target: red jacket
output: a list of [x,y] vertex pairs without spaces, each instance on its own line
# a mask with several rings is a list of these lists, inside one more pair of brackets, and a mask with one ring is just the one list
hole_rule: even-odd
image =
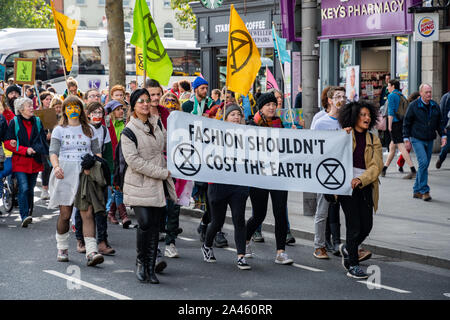
[[9,125],[10,121],[15,117],[14,111],[13,113],[8,107],[8,109],[4,109],[3,113],[3,117],[4,116],[6,120],[8,125]]
[[[19,144],[19,148],[18,150],[10,144],[11,140],[4,141],[5,148],[13,153],[12,160],[12,172],[23,172],[28,174],[40,172],[44,170],[43,164],[37,162],[31,157],[27,155],[27,151],[28,147]],[[23,123],[28,135],[28,139],[31,139],[32,125],[31,121],[23,120]]]

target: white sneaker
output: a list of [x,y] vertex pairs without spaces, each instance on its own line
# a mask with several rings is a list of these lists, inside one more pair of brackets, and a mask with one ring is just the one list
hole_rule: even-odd
[[175,246],[175,244],[171,243],[168,247],[166,244],[165,251],[164,255],[167,257],[171,258],[175,258],[179,257],[178,251],[177,250]]
[[286,265],[291,264],[294,262],[293,260],[289,258],[287,254],[284,252],[277,254],[275,261],[275,263],[280,264]]
[[250,241],[247,245],[246,243],[246,247],[245,258],[253,258],[253,253],[251,248]]
[[43,189],[41,193],[41,200],[49,200],[50,198],[50,196],[48,191],[49,190]]

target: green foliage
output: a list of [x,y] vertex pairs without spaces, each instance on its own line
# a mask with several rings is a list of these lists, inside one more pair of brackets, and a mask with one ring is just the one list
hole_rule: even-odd
[[182,27],[186,29],[195,29],[196,27],[196,17],[192,10],[192,8],[187,4],[193,0],[171,0],[171,8],[175,10],[177,10],[175,14],[175,17],[177,21],[181,26]]
[[5,28],[54,28],[54,22],[51,7],[47,4],[45,0],[0,0],[0,29]]

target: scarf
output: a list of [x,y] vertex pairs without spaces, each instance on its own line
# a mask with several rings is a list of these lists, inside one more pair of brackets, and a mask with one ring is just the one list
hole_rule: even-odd
[[[213,103],[212,99],[210,99],[207,97],[204,99],[199,103],[195,95],[194,94],[192,99],[191,97],[191,101],[193,98],[194,106],[192,112],[193,115],[203,115],[205,108],[206,101],[208,101],[206,109],[209,109]],[[201,108],[199,111],[199,107]]]
[[256,125],[265,127],[278,128],[283,128],[282,122],[280,118],[276,116],[271,118],[269,118],[265,117],[263,113],[259,110],[255,115],[253,119]]

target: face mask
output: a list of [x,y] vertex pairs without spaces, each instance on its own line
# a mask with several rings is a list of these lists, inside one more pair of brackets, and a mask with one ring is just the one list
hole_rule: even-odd
[[81,116],[80,115],[81,110],[79,106],[75,105],[70,105],[66,107],[65,113],[69,119],[77,119]]

